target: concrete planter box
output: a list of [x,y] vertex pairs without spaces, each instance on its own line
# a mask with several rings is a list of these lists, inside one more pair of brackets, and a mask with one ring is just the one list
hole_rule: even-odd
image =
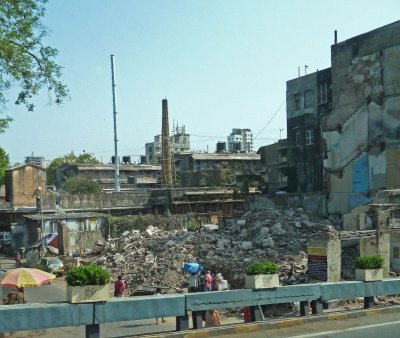
[[356,269],[355,272],[356,280],[365,281],[370,281],[383,280],[383,269]]
[[251,276],[246,275],[245,278],[245,287],[251,289],[268,288],[272,288],[279,287],[279,275],[277,274],[264,274],[260,275],[249,275]]
[[71,303],[77,303],[94,302],[105,301],[110,298],[110,287],[107,283],[107,285],[98,285],[76,286],[67,286],[67,301]]

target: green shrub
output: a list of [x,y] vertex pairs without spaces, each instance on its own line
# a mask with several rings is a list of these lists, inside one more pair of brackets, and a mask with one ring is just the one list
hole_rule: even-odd
[[73,286],[98,285],[104,285],[109,283],[111,279],[110,274],[100,266],[90,265],[81,265],[83,266],[74,267],[68,270],[66,276],[66,280],[68,285]]
[[249,267],[248,266],[245,272],[248,275],[271,274],[275,274],[278,270],[278,265],[272,262],[268,261],[263,261],[265,262],[256,262],[252,263]]
[[356,259],[355,263],[357,268],[362,269],[379,269],[383,267],[384,259],[379,255],[376,255],[372,256],[361,256]]

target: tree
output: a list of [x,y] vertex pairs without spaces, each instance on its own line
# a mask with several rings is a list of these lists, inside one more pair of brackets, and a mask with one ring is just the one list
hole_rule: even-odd
[[5,171],[9,166],[9,157],[8,155],[3,148],[0,147],[0,186],[4,184],[5,175]]
[[101,189],[100,185],[96,182],[88,178],[75,176],[68,178],[63,184],[61,188],[67,192],[75,194],[84,193],[98,193],[102,190]]
[[91,163],[95,164],[100,162],[95,158],[93,154],[85,152],[81,154],[78,156],[75,155],[73,151],[71,151],[71,153],[55,159],[51,162],[47,169],[47,180],[48,184],[55,184],[56,182],[56,169],[62,165],[62,164],[67,163],[71,164],[78,163],[82,164],[83,163]]
[[[49,101],[60,105],[68,96],[67,86],[61,82],[61,66],[55,63],[54,59],[59,52],[55,49],[44,44],[43,40],[47,34],[47,30],[40,20],[44,17],[46,0],[1,0],[0,5],[0,103],[3,107],[7,101],[6,92],[12,87],[19,87],[15,103],[17,105],[24,105],[28,111],[34,111],[34,105],[32,98],[38,94],[41,89],[47,89],[49,96]],[[4,116],[5,111],[0,111],[0,133],[4,133],[12,119],[8,116]]]

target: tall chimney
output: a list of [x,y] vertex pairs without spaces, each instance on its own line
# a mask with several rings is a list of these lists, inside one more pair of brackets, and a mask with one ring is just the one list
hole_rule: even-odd
[[334,33],[334,44],[337,44],[337,30],[335,30]]
[[169,128],[168,105],[167,99],[162,99],[162,140],[161,169],[161,183],[162,187],[168,187],[172,186],[172,179],[171,156],[170,141]]

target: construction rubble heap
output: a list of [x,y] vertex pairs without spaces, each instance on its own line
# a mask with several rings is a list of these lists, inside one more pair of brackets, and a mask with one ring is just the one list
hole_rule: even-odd
[[306,248],[308,240],[322,231],[334,231],[332,223],[328,220],[308,216],[302,209],[286,209],[273,208],[248,212],[241,217],[233,219],[225,219],[224,224],[220,227],[213,225],[203,225],[199,231],[189,232],[185,229],[165,231],[158,227],[149,226],[145,231],[141,232],[137,230],[126,231],[118,238],[114,238],[103,242],[99,241],[93,252],[86,258],[96,264],[104,266],[115,276],[122,274],[127,284],[127,294],[132,295],[137,290],[147,286],[156,286],[169,287],[170,292],[182,292],[187,285],[187,278],[182,271],[182,265],[186,262],[196,262],[213,273],[221,272],[224,278],[228,280],[231,289],[243,288],[244,282],[244,271],[250,262],[262,260],[270,260],[279,264],[281,281],[284,281],[288,272],[292,271],[295,276],[302,276],[307,268],[307,261]]

